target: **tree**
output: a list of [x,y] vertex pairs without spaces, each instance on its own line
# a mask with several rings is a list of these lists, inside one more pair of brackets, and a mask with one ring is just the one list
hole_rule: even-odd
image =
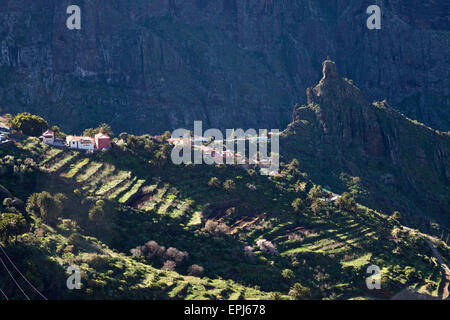
[[44,191],[40,193],[34,193],[28,198],[27,203],[26,209],[28,213],[37,216],[41,217],[44,222],[50,224],[56,223],[61,214],[64,207],[64,203],[67,201],[67,197],[60,193],[54,196],[52,196],[48,191]]
[[292,287],[289,292],[289,296],[290,296],[292,300],[306,300],[311,298],[311,294],[310,289],[304,286],[303,286],[299,283],[295,283]]
[[302,193],[306,191],[307,186],[307,182],[298,181],[295,185],[295,187],[294,187],[296,192],[298,193]]
[[196,264],[192,265],[188,268],[188,275],[199,277],[203,274],[204,270],[205,269],[201,266]]
[[289,269],[284,269],[281,274],[284,279],[289,281],[293,279],[294,279],[295,276],[293,271]]
[[294,210],[294,212],[298,213],[299,212],[304,209],[304,203],[302,199],[301,198],[297,198],[293,201],[292,206]]
[[167,157],[163,152],[159,151],[155,154],[154,161],[156,166],[158,167],[162,167],[167,164]]
[[13,237],[17,238],[17,235],[21,234],[26,232],[27,226],[26,220],[24,218],[21,214],[6,213],[4,214],[0,214],[0,240],[7,242]]
[[308,196],[309,199],[312,200],[324,197],[325,194],[321,186],[320,185],[316,185],[309,191]]
[[181,251],[173,247],[170,247],[166,250],[165,255],[165,259],[170,260],[176,262],[177,265],[180,265],[187,261],[189,258],[189,254],[185,251]]
[[91,128],[87,128],[89,129],[85,129],[83,133],[83,136],[88,137],[94,137],[97,132],[95,132],[95,129]]
[[161,137],[164,142],[170,139],[172,134],[171,135],[170,131],[167,131],[163,133]]
[[401,213],[397,211],[394,211],[392,217],[394,219],[398,221],[402,218]]
[[12,123],[12,128],[21,131],[26,135],[33,136],[40,136],[43,132],[49,128],[48,123],[41,117],[25,112],[19,114],[12,120],[11,125]]
[[168,261],[165,261],[163,266],[162,269],[163,270],[170,271],[174,271],[176,266],[176,262],[170,260],[166,260]]
[[96,134],[101,133],[105,134],[111,137],[115,136],[111,128],[108,124],[104,123],[103,122],[100,126],[94,129],[92,128],[85,129],[83,133],[83,136],[92,137],[94,137]]
[[341,197],[338,198],[336,202],[336,204],[339,208],[343,210],[352,211],[356,210],[356,204],[355,200],[348,192],[344,192]]
[[294,158],[289,164],[288,166],[288,170],[291,172],[295,172],[299,170],[300,168],[300,164],[298,160]]
[[234,191],[236,188],[235,182],[233,180],[229,179],[225,181],[223,185],[224,189],[229,192]]
[[107,135],[111,137],[115,136],[111,128],[108,124],[104,123],[103,123],[95,130],[98,130],[99,133],[102,133]]
[[222,185],[221,184],[220,180],[216,177],[213,177],[209,180],[208,185],[209,186],[213,188],[218,188]]
[[99,202],[103,200],[99,200],[89,211],[88,217],[89,215],[89,220],[96,224],[98,224],[102,222],[104,217],[104,212],[103,205],[104,204]]
[[312,202],[310,207],[314,214],[318,214],[322,209],[323,208],[323,204],[322,201],[317,199]]
[[51,127],[51,130],[54,132],[56,137],[61,138],[65,138],[66,136],[66,134],[62,132],[58,126],[55,125]]

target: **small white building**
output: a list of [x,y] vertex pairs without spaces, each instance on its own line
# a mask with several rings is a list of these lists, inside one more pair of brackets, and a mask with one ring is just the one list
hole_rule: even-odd
[[54,143],[55,137],[55,133],[51,130],[47,130],[47,131],[43,133],[41,137],[43,142],[47,144],[53,145]]
[[67,136],[66,139],[67,146],[72,149],[85,150],[94,150],[95,148],[95,141],[93,138],[89,137],[69,136]]

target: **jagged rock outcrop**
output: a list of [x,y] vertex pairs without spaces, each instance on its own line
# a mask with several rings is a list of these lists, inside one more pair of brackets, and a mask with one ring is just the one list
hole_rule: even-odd
[[[44,116],[51,122],[60,124],[64,131],[78,131],[105,121],[118,131],[159,133],[166,129],[192,126],[193,120],[204,120],[204,127],[233,128],[241,127],[268,128],[284,128],[290,121],[291,106],[296,102],[305,100],[305,88],[320,79],[320,64],[328,55],[336,60],[342,72],[354,80],[370,100],[387,98],[389,103],[413,118],[440,129],[450,130],[448,37],[449,33],[447,0],[427,2],[413,0],[378,1],[383,13],[381,30],[368,30],[366,26],[366,9],[373,1],[349,0],[336,1],[202,0],[173,1],[169,0],[79,0],[5,0],[0,2],[0,104],[6,112],[30,111]],[[76,31],[66,29],[66,7],[71,4],[79,4],[82,11],[82,30]]]
[[323,77],[317,86],[307,90],[308,105],[296,107],[293,114],[294,120],[283,134],[280,150],[288,158],[297,158],[303,166],[304,170],[324,185],[332,185],[340,190],[348,190],[348,181],[343,181],[342,174],[357,178],[358,183],[353,185],[353,190],[358,194],[362,202],[389,212],[397,210],[407,213],[426,214],[448,222],[450,199],[450,135],[434,130],[406,117],[388,105],[385,101],[370,104],[359,89],[349,80],[339,76],[334,62],[328,60],[323,63]]

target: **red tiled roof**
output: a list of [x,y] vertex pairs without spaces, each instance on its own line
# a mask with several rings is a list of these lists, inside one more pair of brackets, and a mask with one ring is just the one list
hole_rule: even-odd
[[48,130],[41,135],[43,136],[50,135],[54,135],[54,132],[52,130]]

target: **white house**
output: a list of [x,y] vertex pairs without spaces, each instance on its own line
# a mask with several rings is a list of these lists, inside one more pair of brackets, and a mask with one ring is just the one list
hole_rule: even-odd
[[66,142],[69,148],[73,149],[86,150],[94,150],[95,148],[95,141],[93,138],[89,137],[69,136],[66,137]]
[[47,130],[47,131],[43,133],[41,137],[43,142],[47,144],[53,145],[55,138],[55,133],[51,130]]

